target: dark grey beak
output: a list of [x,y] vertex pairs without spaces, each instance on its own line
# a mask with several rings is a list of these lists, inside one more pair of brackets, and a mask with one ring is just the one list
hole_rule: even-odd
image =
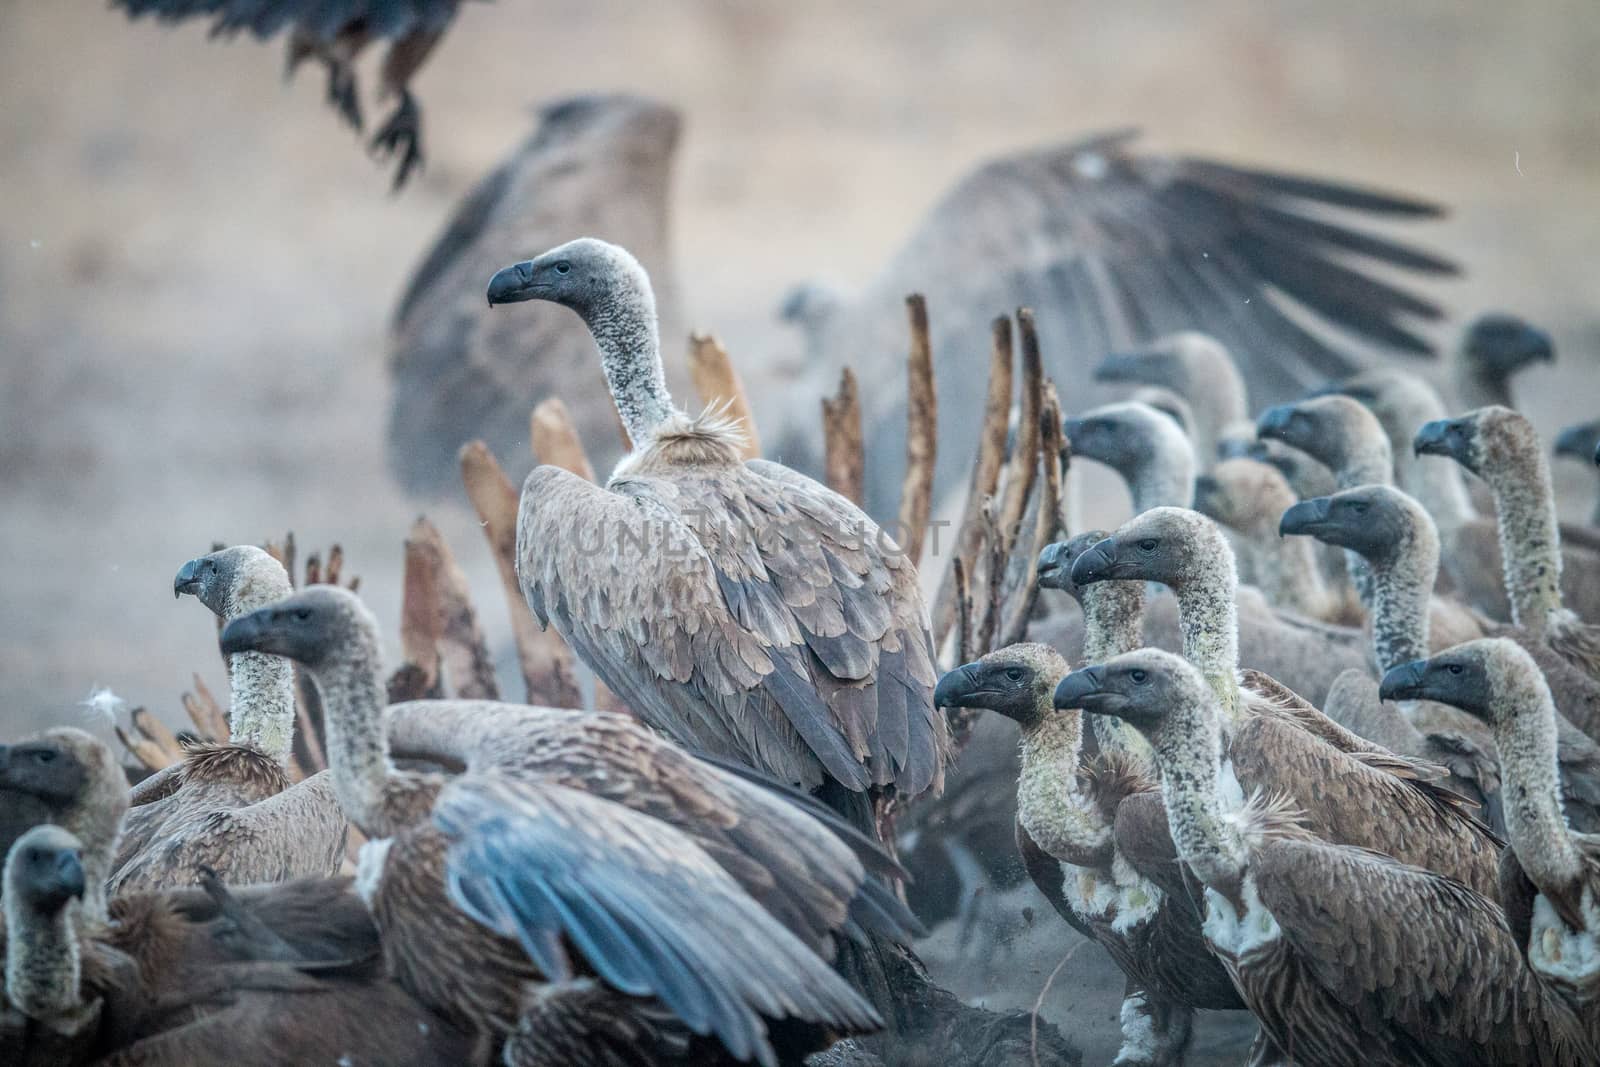
[[1114,537],[1108,537],[1081,554],[1071,568],[1070,577],[1073,583],[1080,586],[1113,578],[1112,571],[1115,565],[1115,555],[1116,543]]
[[1092,379],[1102,382],[1136,382],[1154,384],[1158,383],[1148,381],[1145,364],[1152,354],[1152,350],[1131,350],[1108,355],[1094,370]]
[[1065,588],[1070,578],[1065,562],[1067,548],[1065,542],[1056,542],[1048,545],[1041,551],[1036,568],[1036,581],[1039,588],[1060,589]]
[[488,305],[492,305],[526,301],[537,298],[536,288],[533,283],[533,260],[516,263],[502,269],[495,273],[488,284],[487,293]]
[[1558,456],[1564,456],[1582,459],[1588,459],[1600,443],[1600,420],[1567,427],[1561,431],[1553,444],[1553,453]]
[[977,686],[977,663],[969,663],[958,667],[945,674],[938,682],[934,694],[934,707],[963,707],[962,700],[972,693]]
[[1462,429],[1465,424],[1461,420],[1451,419],[1442,419],[1428,422],[1419,429],[1413,438],[1413,447],[1414,455],[1436,455],[1459,459],[1457,448],[1465,443]]
[[82,898],[86,888],[86,880],[80,857],[75,852],[63,851],[58,854],[48,891],[56,899]]
[[1600,467],[1600,444],[1597,444],[1596,450],[1593,457],[1593,461],[1597,467]]
[[1394,667],[1385,674],[1380,684],[1380,697],[1385,700],[1404,700],[1421,698],[1424,694],[1423,681],[1427,660],[1415,660]]
[[190,560],[181,566],[175,577],[173,587],[175,599],[186,593],[192,595],[198,596],[201,589],[201,583],[200,576],[203,563],[202,559],[196,558]]
[[1536,361],[1555,362],[1555,349],[1553,340],[1547,331],[1528,324],[1525,328],[1523,343],[1520,347],[1520,359],[1517,365],[1523,365]]
[[1212,475],[1202,474],[1195,479],[1193,494],[1194,509],[1214,519],[1218,518],[1216,513],[1215,498],[1221,489],[1220,483]]
[[1074,709],[1083,708],[1085,699],[1101,691],[1104,673],[1103,667],[1092,666],[1074,672],[1063,678],[1054,691],[1053,704],[1056,709]]
[[225,655],[251,651],[274,652],[269,645],[275,635],[270,622],[270,608],[264,608],[232,620],[222,629],[219,639],[220,650]]
[[1315,536],[1317,528],[1328,520],[1331,510],[1331,500],[1325,496],[1299,502],[1287,509],[1281,517],[1278,531],[1281,537],[1289,535],[1304,535]]
[[1258,438],[1271,438],[1288,441],[1288,431],[1294,416],[1297,412],[1294,404],[1281,404],[1268,409],[1259,416],[1256,425]]

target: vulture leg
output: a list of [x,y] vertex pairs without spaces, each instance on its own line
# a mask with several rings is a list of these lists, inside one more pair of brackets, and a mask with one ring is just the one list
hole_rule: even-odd
[[1193,1009],[1164,999],[1153,998],[1130,977],[1119,1013],[1119,1019],[1123,1042],[1112,1067],[1165,1067],[1184,1063],[1193,1035]]
[[381,71],[381,92],[383,96],[398,95],[400,103],[371,141],[371,150],[387,159],[399,153],[400,159],[393,183],[393,190],[401,189],[413,168],[422,166],[420,109],[408,87],[410,79],[423,64],[442,36],[440,31],[424,31],[410,34],[396,42],[386,54]]

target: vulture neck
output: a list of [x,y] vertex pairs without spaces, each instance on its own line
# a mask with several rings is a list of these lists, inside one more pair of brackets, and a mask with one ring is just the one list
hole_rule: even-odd
[[607,294],[588,307],[584,317],[600,351],[604,372],[619,415],[636,449],[645,447],[659,426],[676,412],[667,385],[661,356],[656,307],[648,278],[642,268],[618,281]]
[[1190,702],[1169,708],[1161,727],[1152,738],[1170,830],[1180,858],[1191,867],[1202,882],[1233,900],[1244,872],[1244,850],[1242,837],[1224,815],[1221,797],[1221,766],[1222,750],[1220,725],[1205,705]]
[[[285,768],[290,760],[296,712],[293,663],[283,657],[252,651],[233,654],[229,660],[230,688],[230,743],[255,749]],[[271,567],[256,567],[230,600],[227,622],[289,596],[293,591],[286,572],[274,562]]]
[[1161,506],[1189,507],[1193,503],[1194,465],[1192,456],[1171,456],[1158,454],[1138,464],[1130,470],[1128,479],[1133,508],[1136,514]]
[[6,923],[5,998],[24,1014],[57,1031],[76,1032],[70,1017],[81,1008],[81,961],[76,916],[81,902],[70,899],[65,907],[50,913],[24,903],[22,889],[7,885],[3,904]]
[[[1085,616],[1084,661],[1090,664],[1099,663],[1144,646],[1143,623],[1145,589],[1143,582],[1111,580],[1083,586],[1079,591],[1079,600]],[[1137,730],[1121,720],[1109,716],[1097,715],[1092,717],[1091,728],[1102,751],[1120,755],[1127,761],[1147,767],[1153,762],[1149,744]]]
[[1077,776],[1082,734],[1082,716],[1078,710],[1055,711],[1048,693],[1038,700],[1034,720],[1023,726],[1020,745],[1021,759],[1017,798],[1018,817],[1031,838],[1046,853],[1058,857],[1100,847],[1108,840],[1109,829],[1080,794]]
[[398,828],[391,825],[386,799],[386,787],[394,770],[390,762],[382,714],[387,700],[376,636],[363,626],[357,637],[348,642],[333,661],[318,668],[314,675],[324,703],[327,757],[336,794],[347,817],[370,838],[390,836]]
[[1332,605],[1332,596],[1323,579],[1315,541],[1297,537],[1279,538],[1275,531],[1252,529],[1247,536],[1254,562],[1256,583],[1269,601],[1313,618],[1326,618]]
[[1206,556],[1196,555],[1200,571],[1176,589],[1183,656],[1200,671],[1218,699],[1224,723],[1235,723],[1243,713],[1243,701],[1238,679],[1237,581],[1234,559],[1224,540],[1218,536],[1215,548]]
[[1542,677],[1529,676],[1502,680],[1513,684],[1509,707],[1495,717],[1494,732],[1504,779],[1502,793],[1507,831],[1513,851],[1530,879],[1543,891],[1557,892],[1570,888],[1583,874],[1584,862],[1568,826],[1562,809],[1556,714],[1553,699]]
[[1366,604],[1372,620],[1375,657],[1380,675],[1401,664],[1429,657],[1429,639],[1431,592],[1437,577],[1439,550],[1437,538],[1411,532],[1389,558],[1371,562],[1372,581]]
[[1549,469],[1542,452],[1535,448],[1518,448],[1509,462],[1488,464],[1483,474],[1494,495],[1505,581],[1514,623],[1535,634],[1544,633],[1551,612],[1562,609],[1560,585],[1562,561],[1554,496]]
[[1462,471],[1454,461],[1445,457],[1416,454],[1410,443],[1419,428],[1429,422],[1448,417],[1448,412],[1437,393],[1419,381],[1402,396],[1394,398],[1379,417],[1389,437],[1398,487],[1423,505],[1435,522],[1442,536],[1450,537],[1465,523],[1477,517]]
[[59,822],[62,827],[74,835],[81,844],[80,861],[85,875],[85,888],[78,914],[87,923],[98,926],[108,922],[106,884],[111,875],[123,822],[128,806],[128,788],[121,770],[113,764],[94,776],[91,786]]

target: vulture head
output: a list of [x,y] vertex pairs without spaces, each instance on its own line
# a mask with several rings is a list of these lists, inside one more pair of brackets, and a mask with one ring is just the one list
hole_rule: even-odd
[[621,292],[648,297],[650,284],[644,269],[633,255],[620,246],[594,238],[584,237],[565,243],[533,259],[517,263],[496,272],[488,283],[487,296],[489,305],[541,300],[566,306],[590,322],[594,314],[612,303]]
[[56,915],[72,900],[83,898],[87,885],[82,859],[82,845],[74,835],[62,827],[50,824],[42,824],[32,828],[16,840],[4,861],[4,892],[8,905],[18,904],[40,915]]
[[1091,459],[1111,467],[1131,479],[1140,468],[1153,462],[1171,462],[1192,450],[1182,429],[1172,416],[1143,402],[1125,401],[1105,405],[1063,420],[1063,432],[1070,442],[1073,456]]
[[1409,542],[1420,521],[1427,519],[1420,505],[1402,492],[1389,486],[1369,485],[1299,502],[1282,513],[1278,528],[1281,536],[1309,536],[1325,543],[1352,550],[1368,560],[1380,561],[1388,557],[1400,546]]
[[1579,459],[1586,462],[1593,458],[1600,447],[1600,419],[1564,428],[1556,438],[1553,447],[1553,455]]
[[1132,402],[1143,404],[1167,416],[1188,436],[1192,435],[1195,425],[1195,416],[1192,406],[1180,395],[1172,389],[1161,386],[1141,386],[1128,395],[1127,399]]
[[1020,643],[996,650],[973,662],[962,665],[945,674],[936,685],[934,700],[936,707],[980,708],[997,712],[1025,726],[1038,724],[1050,707],[1050,699],[1058,681],[1068,673],[1068,665],[1062,656],[1049,646],[1036,643]]
[[85,732],[71,727],[59,727],[45,732],[36,739],[9,745],[0,745],[0,788],[37,798],[54,812],[63,813],[79,804],[97,781],[105,779],[115,788],[125,791],[125,780],[108,748]]
[[1491,406],[1472,411],[1456,418],[1435,420],[1422,426],[1413,438],[1413,449],[1417,455],[1441,455],[1450,457],[1474,474],[1484,478],[1501,471],[1521,475],[1537,471],[1543,458],[1537,433],[1527,418],[1510,408]]
[[1170,711],[1179,707],[1203,706],[1210,697],[1210,690],[1202,676],[1182,658],[1159,649],[1144,648],[1112,658],[1101,664],[1090,666],[1067,675],[1054,690],[1053,704],[1058,709],[1077,708],[1088,714],[1103,715],[1125,721],[1148,737],[1159,732]]
[[253,651],[282,656],[300,663],[313,671],[337,659],[346,650],[362,642],[377,627],[369,611],[353,593],[332,586],[318,585],[236,618],[223,627],[220,637],[221,650],[225,655]]
[[1093,371],[1096,381],[1168,386],[1185,392],[1194,386],[1224,374],[1236,375],[1230,355],[1219,341],[1201,332],[1183,331],[1158,338],[1144,346],[1108,355]]
[[1530,364],[1540,361],[1553,362],[1555,358],[1554,344],[1549,334],[1515,315],[1504,313],[1487,313],[1474,320],[1468,328],[1461,345],[1461,357],[1474,375],[1489,380],[1503,381]]
[[1507,638],[1482,638],[1454,646],[1432,657],[1401,664],[1388,671],[1381,680],[1380,695],[1385,700],[1431,700],[1458,708],[1493,726],[1498,716],[1516,714],[1527,705],[1517,698],[1518,690],[1534,679],[1543,686],[1543,676],[1526,651]]
[[185,594],[193,595],[219,618],[230,619],[274,602],[293,592],[289,576],[280,562],[262,549],[247,544],[221,550],[186,562],[175,575],[173,587],[175,598]]
[[1194,509],[1223,525],[1245,533],[1270,529],[1269,523],[1295,504],[1296,496],[1282,472],[1273,466],[1247,458],[1226,459],[1195,480]]
[[1311,456],[1336,472],[1343,470],[1359,455],[1365,452],[1389,452],[1387,438],[1375,415],[1359,402],[1346,395],[1325,395],[1269,408],[1258,417],[1256,431],[1259,439],[1280,441]]
[[1183,585],[1194,576],[1215,566],[1218,559],[1226,558],[1231,568],[1231,551],[1215,523],[1195,511],[1174,507],[1160,507],[1141,513],[1079,556],[1070,569],[1070,580],[1079,586],[1107,580],[1139,580],[1159,582],[1175,588]]
[[1300,499],[1332,493],[1336,487],[1335,478],[1326,466],[1309,455],[1280,441],[1256,439],[1244,448],[1245,457],[1278,468]]
[[1055,542],[1048,545],[1041,551],[1037,566],[1037,584],[1042,588],[1062,590],[1078,600],[1082,590],[1071,578],[1072,567],[1080,556],[1109,535],[1104,530],[1092,530],[1080,533],[1063,542]]

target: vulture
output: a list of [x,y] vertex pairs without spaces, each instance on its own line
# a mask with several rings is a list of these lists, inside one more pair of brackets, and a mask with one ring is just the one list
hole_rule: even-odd
[[[816,400],[835,388],[843,362],[855,363],[868,431],[867,513],[893,515],[903,477],[906,395],[904,295],[918,291],[928,297],[937,387],[946,396],[969,387],[975,358],[990,348],[992,317],[1020,304],[1034,308],[1048,373],[1059,381],[1090,368],[1107,354],[1181,330],[1199,329],[1227,346],[1260,401],[1278,401],[1357,368],[1361,360],[1320,326],[1384,348],[1426,355],[1431,347],[1414,327],[1439,318],[1439,307],[1410,289],[1411,282],[1456,274],[1454,263],[1366,229],[1362,224],[1433,218],[1443,213],[1437,204],[1350,184],[1138,149],[1134,131],[1118,131],[996,158],[973,169],[940,199],[867,287],[849,299],[804,300],[805,355],[794,354],[795,379],[781,384],[757,413],[774,454],[809,474],[822,469],[814,433]],[[404,368],[396,350],[394,426],[420,426],[390,434],[396,468],[428,463],[442,489],[456,450],[503,408],[519,421],[550,389],[550,379],[528,372],[535,361],[563,369],[573,361],[508,334],[495,343],[457,345],[432,358],[447,370],[435,382],[420,361]],[[549,152],[578,174],[612,158],[633,169],[627,188],[651,190],[614,207],[617,182],[574,187],[541,237],[547,247],[584,230],[635,248],[633,237],[603,231],[590,221],[622,207],[666,233],[664,190],[672,151],[658,152],[654,133],[620,130],[576,155],[560,141]],[[411,286],[443,284],[456,249],[489,242],[498,208],[492,178],[470,194]],[[962,487],[982,421],[979,410],[965,404],[942,412],[936,493]],[[593,384],[564,390],[569,409],[587,411],[604,399]],[[606,429],[585,442],[599,464],[616,438]],[[506,164],[515,172],[542,166],[527,145]],[[662,263],[648,263],[660,289],[676,290]],[[534,188],[520,203],[553,203]],[[476,380],[494,383],[475,395],[462,390]],[[431,458],[414,462],[405,453],[420,449]]]
[[[296,707],[292,665],[284,658],[247,651],[230,657],[230,740],[225,744],[191,743],[180,762],[143,781],[135,790],[108,888],[114,893],[189,885],[207,868],[226,881],[250,884],[337,873],[344,858],[346,821],[327,771],[293,783],[289,772]],[[292,591],[288,576],[279,561],[255,546],[235,546],[186,562],[174,578],[174,595],[192,594],[224,622],[281,599]]]
[[[376,928],[348,879],[304,879],[231,893],[209,873],[204,888],[123,894],[107,902],[101,888],[126,803],[126,782],[108,747],[80,731],[60,729],[29,743],[31,772],[12,779],[10,787],[60,796],[60,823],[37,826],[13,844],[13,857],[30,847],[44,872],[77,869],[81,886],[70,898],[54,891],[47,902],[56,916],[69,912],[71,941],[56,927],[55,953],[41,956],[28,936],[45,920],[29,899],[7,900],[6,926],[0,940],[10,970],[28,969],[33,977],[18,981],[8,972],[7,996],[20,1011],[0,1011],[0,1061],[56,1067],[79,1063],[158,1067],[224,1062],[263,1067],[284,1062],[416,1065],[469,1062],[471,1047],[467,1035],[427,1009],[381,972]],[[29,986],[53,989],[49,1005],[35,1000]]]
[[423,162],[421,110],[408,85],[450,27],[462,0],[343,0],[331,3],[312,0],[112,0],[133,19],[149,16],[166,23],[207,19],[211,37],[229,38],[245,31],[261,42],[287,32],[286,73],[292,74],[305,60],[315,58],[327,73],[327,102],[359,133],[364,127],[355,63],[363,51],[376,40],[387,44],[380,75],[380,99],[395,98],[396,107],[370,141],[372,151],[385,157],[399,156],[392,186],[397,192]]
[[1094,379],[1102,382],[1131,383],[1170,388],[1187,401],[1195,416],[1189,429],[1201,471],[1253,436],[1247,387],[1229,351],[1214,338],[1190,329],[1156,339],[1145,346],[1110,354],[1094,368]]
[[1173,418],[1145,403],[1125,401],[1104,405],[1063,420],[1063,434],[1070,443],[1073,459],[1090,459],[1115,469],[1128,485],[1135,514],[1161,505],[1188,506],[1192,500],[1196,467],[1195,449],[1189,438]]
[[[1134,796],[1153,796],[1156,787],[1146,745],[1136,734],[1134,744],[1101,745],[1098,756],[1082,757],[1083,723],[1077,709],[1055,710],[1052,696],[1069,669],[1061,655],[1043,644],[1025,643],[1000,649],[942,676],[934,698],[941,707],[985,708],[1016,721],[1020,729],[1020,771],[1016,787],[1016,843],[1031,880],[1067,923],[1104,948],[1129,980],[1120,1014],[1124,1045],[1117,1062],[1179,1063],[1192,1037],[1193,1009],[1243,1008],[1227,974],[1208,953],[1182,886],[1171,900],[1167,891],[1174,886],[1175,862],[1159,880],[1145,874],[1118,851],[1130,821],[1118,818],[1125,801]],[[1118,735],[1115,722],[1101,732],[1108,737]]]
[[1172,840],[1195,885],[1204,936],[1270,1039],[1291,1061],[1329,1067],[1590,1063],[1595,1055],[1575,1014],[1526,963],[1496,901],[1450,876],[1315,834],[1292,797],[1254,787],[1236,770],[1238,738],[1224,742],[1225,713],[1210,682],[1194,666],[1169,653],[1147,648],[1075,672],[1059,683],[1054,704],[1121,719],[1139,729],[1154,749]]
[[1493,731],[1503,756],[1504,785],[1517,802],[1507,805],[1507,825],[1510,847],[1502,859],[1502,896],[1512,928],[1526,952],[1529,966],[1573,1002],[1588,1026],[1591,1039],[1600,1039],[1600,1016],[1593,1009],[1600,986],[1600,837],[1573,831],[1559,785],[1559,730],[1555,704],[1541,671],[1526,651],[1507,639],[1491,638],[1467,643],[1430,658],[1398,665],[1382,679],[1383,696],[1399,699],[1430,699],[1447,703],[1483,720]]
[[[1554,455],[1575,458],[1581,462],[1588,463],[1600,456],[1600,419],[1566,427],[1556,438],[1553,448]],[[1587,524],[1593,527],[1600,527],[1600,494],[1596,495],[1595,505]]]
[[[220,636],[224,652],[261,651],[290,657],[307,669],[323,698],[329,763],[341,804],[369,840],[358,861],[357,885],[378,924],[387,970],[415,997],[519,1064],[567,1063],[572,1042],[591,1041],[622,1056],[633,1032],[664,1012],[695,1037],[713,1039],[735,1059],[771,1065],[782,1055],[824,1047],[835,1037],[878,1028],[874,1010],[823,962],[839,933],[905,937],[915,925],[885,885],[870,876],[862,861],[887,866],[868,841],[831,817],[808,812],[737,774],[691,759],[626,716],[487,704],[429,706],[407,721],[454,715],[430,743],[467,770],[455,778],[394,768],[384,727],[384,689],[376,622],[354,594],[319,585],[228,623]],[[476,739],[468,732],[477,716],[499,718]]]
[[1239,670],[1235,582],[1231,553],[1216,526],[1195,512],[1163,507],[1137,517],[1075,560],[1069,577],[1079,585],[1108,580],[1147,580],[1169,585],[1177,593],[1183,634],[1182,653],[1213,689],[1229,732],[1229,755],[1242,779],[1288,795],[1305,808],[1307,818],[1320,837],[1373,850],[1455,877],[1492,898],[1498,842],[1481,823],[1464,812],[1462,798],[1431,783],[1437,771],[1398,756],[1347,731],[1269,675]]
[[665,382],[650,277],[626,249],[586,237],[499,271],[488,283],[490,304],[540,300],[564,305],[580,315],[594,336],[611,393],[634,448],[602,487],[554,466],[539,466],[522,489],[517,531],[517,572],[528,603],[644,721],[698,752],[755,768],[790,786],[818,795],[864,830],[874,830],[889,798],[909,799],[941,789],[947,745],[945,723],[932,704],[935,656],[915,566],[886,534],[847,498],[778,463],[741,458],[738,428],[711,409],[694,418],[675,407]]
[[1536,431],[1523,415],[1507,407],[1480,408],[1457,418],[1431,421],[1417,431],[1413,447],[1419,453],[1448,456],[1487,482],[1494,495],[1501,556],[1512,622],[1531,634],[1543,636],[1553,648],[1595,678],[1600,679],[1600,628],[1588,620],[1600,620],[1600,552],[1562,545],[1548,463]]
[[1515,407],[1510,386],[1512,377],[1535,362],[1555,362],[1555,347],[1548,333],[1515,315],[1502,312],[1480,314],[1468,327],[1450,365],[1450,375],[1455,394],[1456,410],[1469,410],[1491,406]]

